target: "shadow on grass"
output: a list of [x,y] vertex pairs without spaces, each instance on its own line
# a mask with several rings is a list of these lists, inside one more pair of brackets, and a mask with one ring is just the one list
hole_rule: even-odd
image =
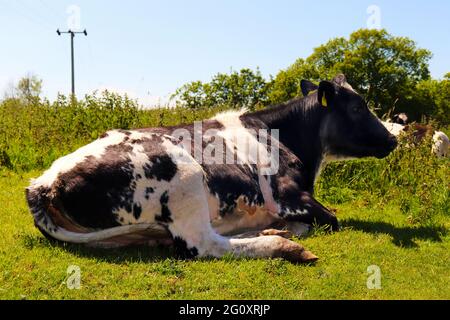
[[175,251],[172,246],[147,246],[143,245],[118,248],[96,248],[83,245],[63,243],[55,240],[51,240],[39,235],[20,235],[21,241],[24,247],[28,249],[48,247],[46,248],[60,248],[76,256],[94,259],[98,261],[120,264],[126,263],[141,262],[148,263],[164,261],[168,259],[173,259],[184,260],[176,258]]
[[[174,270],[173,263],[193,260],[191,259],[178,256],[173,246],[167,245],[148,246],[142,245],[117,248],[96,248],[78,244],[63,243],[55,240],[51,240],[42,236],[37,235],[19,234],[23,246],[30,250],[34,248],[60,248],[69,253],[79,257],[87,258],[102,262],[117,264],[138,263],[153,263],[162,262],[163,266],[168,263],[170,264],[170,270]],[[234,262],[253,261],[256,259],[243,257],[236,257],[229,253],[220,258],[210,257],[203,257],[197,258],[194,260],[205,262],[217,261]],[[314,266],[315,262],[293,263],[305,266]],[[288,261],[282,260],[286,263],[291,263]]]
[[442,237],[447,235],[448,231],[444,226],[435,226],[399,227],[386,222],[374,221],[364,221],[352,219],[347,219],[349,220],[342,221],[342,225],[352,229],[374,234],[388,234],[393,238],[392,241],[395,245],[402,247],[413,248],[418,246],[414,241],[415,239],[428,240],[435,242],[442,242]]
[[68,244],[58,244],[56,245],[73,254],[82,257],[93,259],[104,262],[119,264],[140,262],[143,263],[152,263],[164,261],[168,259],[183,260],[176,257],[174,250],[170,247],[156,246],[158,247],[139,245],[141,246],[132,246],[120,248],[93,248],[82,245]]

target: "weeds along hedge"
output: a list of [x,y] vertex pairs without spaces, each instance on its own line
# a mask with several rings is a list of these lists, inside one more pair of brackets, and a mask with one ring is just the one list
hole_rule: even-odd
[[[145,110],[139,107],[136,101],[106,91],[100,94],[89,95],[82,100],[71,102],[64,96],[59,96],[55,102],[41,101],[26,101],[18,99],[9,99],[0,103],[0,166],[11,170],[22,171],[47,168],[56,159],[95,139],[107,130],[120,128],[124,129],[172,125],[191,122],[207,118],[226,108],[194,110],[179,107],[171,109],[164,108]],[[433,216],[442,213],[449,215],[450,209],[449,192],[450,188],[450,164],[448,159],[440,160],[431,155],[431,136],[421,144],[417,145],[406,138],[400,142],[400,147],[386,159],[380,160],[374,159],[333,163],[327,166],[321,175],[317,188],[318,196],[330,203],[341,203],[357,198],[376,199],[382,201],[395,201],[413,221],[424,221]]]
[[47,101],[24,101],[20,99],[10,99],[3,101],[0,105],[0,166],[18,171],[47,168],[56,159],[99,137],[104,132],[111,129],[125,129],[179,124],[209,117],[219,110],[190,110],[178,107],[172,109],[162,108],[147,110],[140,108],[136,101],[105,91],[99,95],[95,94],[86,96],[83,100],[72,102],[65,96],[59,96],[55,102],[51,103]]

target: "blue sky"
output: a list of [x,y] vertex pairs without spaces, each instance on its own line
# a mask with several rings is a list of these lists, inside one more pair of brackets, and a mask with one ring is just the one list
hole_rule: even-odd
[[153,103],[161,97],[167,96],[184,83],[194,80],[209,80],[216,72],[227,72],[245,67],[259,67],[264,76],[274,75],[300,57],[307,57],[315,47],[336,36],[348,36],[352,31],[366,27],[369,16],[366,9],[371,5],[377,5],[381,11],[381,26],[394,35],[407,36],[416,41],[419,46],[431,50],[434,56],[431,62],[432,77],[440,78],[450,70],[450,1],[442,0],[415,1],[355,0],[330,1],[258,0],[174,0],[130,1],[94,0],[89,1],[39,0],[0,0],[0,91],[4,91],[10,83],[29,73],[33,73],[44,79],[44,94],[53,99],[58,91],[67,94],[70,90],[70,42],[68,36],[57,37],[56,28],[66,29],[69,15],[66,11],[70,5],[77,5],[80,9],[81,27],[88,29],[89,37],[77,36],[75,40],[77,94],[81,95],[97,89],[106,88],[129,93],[147,103]]

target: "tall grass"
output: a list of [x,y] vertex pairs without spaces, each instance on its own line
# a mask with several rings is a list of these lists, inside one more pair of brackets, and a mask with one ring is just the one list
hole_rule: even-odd
[[450,217],[450,159],[439,159],[431,153],[432,140],[430,135],[418,144],[411,137],[406,135],[399,138],[399,146],[390,156],[382,160],[372,159],[332,163],[327,166],[320,177],[317,190],[320,197],[332,203],[341,203],[357,197],[371,201],[375,199],[379,202],[393,202],[399,205],[403,213],[407,215],[411,223],[417,223],[430,222],[434,216],[443,214]]
[[[106,91],[100,94],[89,95],[78,101],[71,101],[64,96],[59,96],[55,102],[41,101],[27,102],[17,99],[9,99],[0,103],[0,166],[10,170],[21,171],[47,168],[56,159],[95,139],[109,129],[124,129],[159,126],[165,126],[191,122],[207,118],[225,108],[193,110],[182,108],[172,108],[142,109],[136,101]],[[393,202],[399,205],[412,223],[430,221],[436,215],[450,215],[450,163],[449,159],[439,160],[431,155],[431,136],[418,145],[407,138],[402,139],[401,145],[394,153],[384,160],[373,159],[335,163],[327,166],[322,174],[317,187],[318,197],[330,203],[340,203],[359,197],[365,198],[369,201],[378,201]]]

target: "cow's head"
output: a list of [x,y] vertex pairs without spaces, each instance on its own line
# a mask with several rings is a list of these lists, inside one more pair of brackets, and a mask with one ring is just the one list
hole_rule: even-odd
[[326,110],[325,116],[320,129],[320,137],[325,153],[332,158],[358,158],[372,156],[379,158],[383,158],[390,154],[397,146],[397,140],[385,127],[381,122],[369,109],[364,99],[348,84],[344,75],[339,75],[331,81],[322,81],[318,86],[309,81],[303,80],[301,84],[303,95],[312,95],[318,99],[318,103]]
[[405,113],[401,113],[399,114],[395,114],[392,118],[392,122],[395,123],[403,125],[407,125],[409,123],[409,119],[407,115]]

